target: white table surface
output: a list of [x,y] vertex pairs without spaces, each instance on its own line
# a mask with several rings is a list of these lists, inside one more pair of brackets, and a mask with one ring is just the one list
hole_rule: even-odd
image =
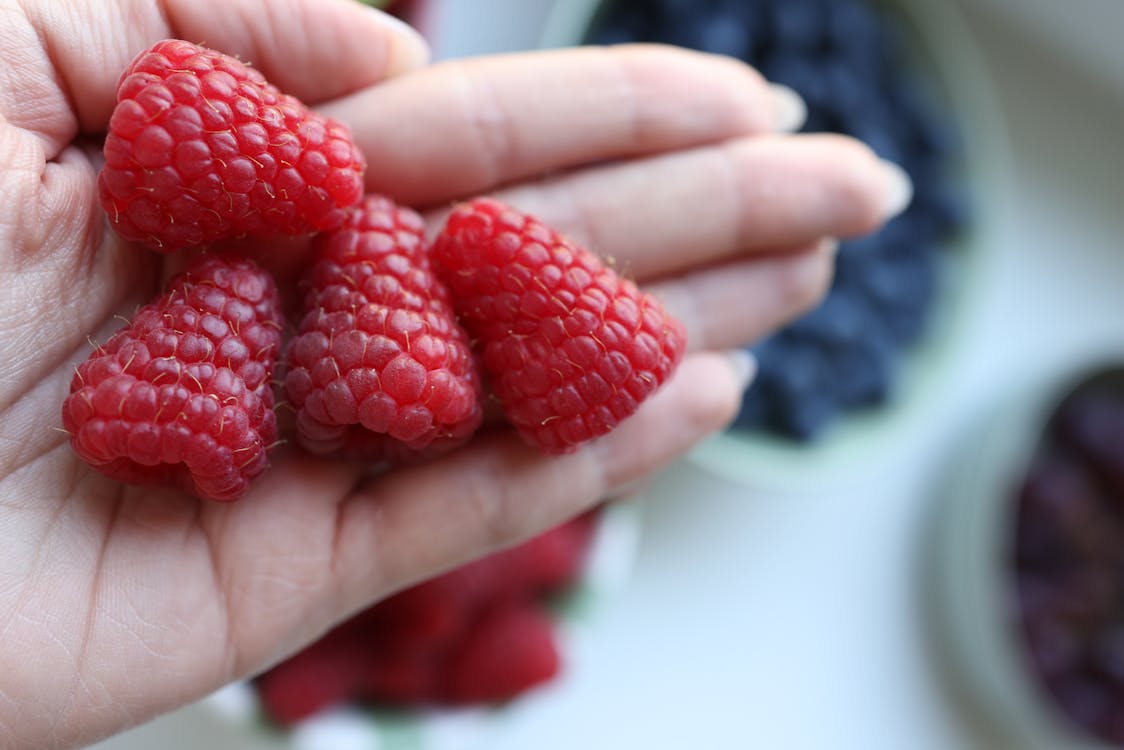
[[[1053,0],[969,0],[964,10],[980,42],[1001,97],[1017,168],[1014,198],[1000,214],[988,291],[960,348],[957,363],[923,419],[908,423],[882,451],[830,489],[789,493],[753,491],[715,478],[686,463],[666,473],[642,504],[645,530],[634,580],[599,616],[598,626],[573,654],[564,680],[530,703],[487,746],[490,750],[599,748],[784,748],[788,750],[1000,750],[1004,745],[984,737],[941,674],[943,668],[933,654],[920,593],[921,555],[949,453],[963,440],[970,417],[1029,372],[1062,369],[1072,356],[1092,351],[1124,353],[1121,285],[1124,280],[1124,151],[1118,142],[1124,107],[1108,76],[1089,75],[1090,54],[1060,54],[1034,41],[1009,13]],[[443,24],[434,29],[442,54],[466,54],[526,47],[544,6],[538,2],[441,0]],[[227,732],[198,707],[190,707],[96,746],[98,750],[268,748]],[[1065,8],[1077,18],[1084,6],[1105,6],[1098,0],[1070,0]],[[487,10],[497,5],[513,9],[506,23]],[[1069,30],[1066,39],[1108,39]]]

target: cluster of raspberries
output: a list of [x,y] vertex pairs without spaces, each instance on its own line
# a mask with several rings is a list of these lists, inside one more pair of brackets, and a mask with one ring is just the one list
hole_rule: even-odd
[[[229,56],[180,40],[163,40],[139,55],[121,76],[98,183],[100,201],[119,236],[163,254],[198,247],[204,252],[77,369],[61,414],[76,454],[98,470],[124,482],[178,487],[203,498],[224,502],[241,498],[268,465],[267,452],[278,440],[274,388],[283,382],[284,399],[295,410],[296,438],[307,451],[392,464],[428,459],[463,444],[482,424],[485,394],[493,394],[505,418],[527,442],[547,453],[563,453],[616,427],[668,378],[685,351],[685,329],[654,300],[581,248],[537,220],[486,197],[458,205],[430,242],[421,215],[384,197],[364,194],[365,159],[345,127],[275,89],[259,72]],[[304,302],[294,328],[286,326],[281,293],[270,274],[237,251],[243,238],[311,237],[310,258],[301,287]]]
[[492,704],[507,701],[556,677],[561,664],[553,616],[548,607],[553,598],[571,588],[581,574],[598,518],[595,510],[508,550],[493,554],[398,593],[345,622],[313,644],[257,678],[253,684],[267,718],[282,726],[292,725],[334,706],[357,704],[400,707]]

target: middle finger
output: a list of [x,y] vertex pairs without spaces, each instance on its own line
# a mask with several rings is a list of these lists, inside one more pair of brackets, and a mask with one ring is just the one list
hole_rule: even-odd
[[[905,208],[913,192],[906,174],[898,167],[878,159],[871,150],[854,139],[835,135],[776,135],[739,138],[719,145],[588,168],[495,192],[494,196],[536,217],[613,263],[623,274],[641,282],[753,253],[771,253],[806,246],[823,237],[849,237],[868,233]],[[427,214],[432,229],[439,226],[450,208]]]

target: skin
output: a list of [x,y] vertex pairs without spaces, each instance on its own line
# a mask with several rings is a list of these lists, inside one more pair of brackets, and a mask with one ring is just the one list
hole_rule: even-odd
[[[260,672],[350,615],[399,588],[559,523],[673,461],[733,417],[743,385],[720,350],[755,339],[816,303],[831,279],[831,238],[871,232],[886,219],[889,185],[884,168],[867,149],[845,138],[778,134],[779,101],[757,73],[728,59],[655,47],[544,52],[428,66],[420,38],[348,0],[0,0],[0,293],[0,749],[82,746],[202,697],[227,682]],[[564,457],[540,457],[503,429],[488,430],[462,450],[438,461],[372,478],[357,464],[313,458],[284,445],[250,495],[235,504],[204,503],[177,492],[124,486],[92,471],[72,454],[58,414],[76,364],[154,294],[178,262],[123,243],[109,229],[95,198],[100,139],[112,110],[116,77],[139,50],[174,35],[251,60],[275,84],[350,125],[370,162],[368,187],[423,209],[434,228],[455,199],[488,192],[531,212],[614,260],[618,267],[661,295],[688,327],[692,348],[674,379],[616,432]],[[286,285],[305,262],[303,242],[286,242],[255,250]]]

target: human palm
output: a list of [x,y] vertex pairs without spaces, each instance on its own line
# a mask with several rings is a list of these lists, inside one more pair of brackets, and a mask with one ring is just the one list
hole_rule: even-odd
[[[63,747],[87,743],[185,703],[281,659],[348,615],[404,585],[552,526],[673,460],[730,418],[741,394],[737,374],[716,351],[753,339],[815,302],[830,278],[831,254],[823,238],[870,231],[902,205],[902,181],[861,146],[841,138],[772,133],[791,108],[751,70],[729,60],[655,47],[550,52],[443,64],[412,71],[425,61],[421,41],[348,0],[113,0],[109,3],[1,0],[0,75],[0,527],[0,748]],[[58,416],[77,362],[155,294],[176,261],[121,241],[109,228],[95,198],[100,140],[112,109],[115,79],[137,52],[164,37],[187,38],[252,61],[274,84],[350,125],[370,164],[366,187],[425,210],[432,227],[454,199],[489,192],[545,219],[599,251],[666,301],[688,326],[691,351],[673,379],[618,431],[564,457],[539,456],[504,429],[489,429],[462,450],[425,465],[371,477],[362,464],[313,457],[283,445],[247,497],[230,504],[204,502],[174,490],[125,486],[88,468],[72,452]],[[302,268],[303,243],[254,244],[284,288]]]

